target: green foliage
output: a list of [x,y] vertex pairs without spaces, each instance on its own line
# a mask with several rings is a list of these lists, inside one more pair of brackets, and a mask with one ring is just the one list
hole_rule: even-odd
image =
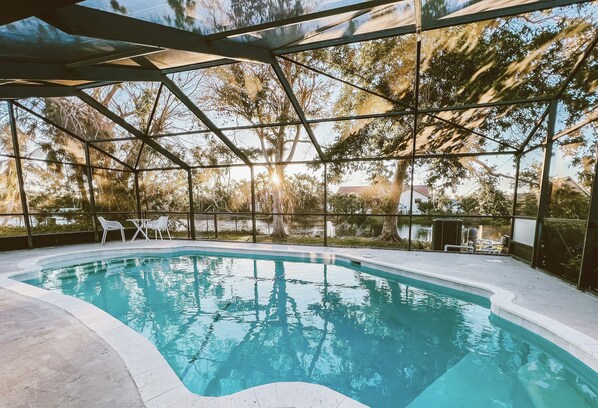
[[333,194],[328,197],[329,212],[340,214],[367,214],[371,212],[374,204],[372,197],[365,196],[353,193],[349,194]]
[[[432,215],[450,215],[455,213],[456,207],[455,200],[451,198],[441,189],[437,191],[433,191],[431,199],[426,202],[416,200],[416,206],[419,211],[423,214]],[[467,204],[467,197],[466,199],[466,206]]]
[[477,196],[477,194],[472,194],[461,198],[459,205],[463,213],[468,214],[482,214],[480,211],[481,205]]
[[547,217],[567,219],[586,219],[589,208],[590,200],[589,196],[574,190],[569,186],[564,185],[559,188],[553,187],[550,195],[548,208],[547,211]]
[[[225,17],[228,24],[224,27],[218,27],[222,29],[230,29],[229,21],[232,21],[232,27],[245,27],[262,23],[274,21],[281,19],[299,16],[305,14],[304,2],[296,0],[230,0],[230,10]],[[169,0],[170,3],[176,0]],[[184,0],[187,1],[191,3],[191,0]]]
[[541,267],[570,281],[577,282],[581,263],[585,233],[585,227],[584,223],[577,223],[545,222],[543,226],[541,240],[540,263]]
[[487,215],[510,215],[511,211],[511,201],[504,192],[498,189],[496,185],[496,178],[486,175],[479,176],[479,187],[473,196],[477,201],[478,205],[474,210],[474,214]]
[[206,212],[246,212],[250,211],[251,196],[250,183],[245,181],[236,181],[231,176],[230,169],[222,168],[224,169],[204,169],[194,173],[193,179],[194,189],[194,199],[195,211]]
[[26,235],[26,231],[24,227],[12,226],[0,225],[0,237],[22,236]]
[[189,204],[187,172],[180,170],[165,170],[163,171],[154,171],[142,173],[140,184],[141,207],[144,211],[155,212],[163,212],[168,211],[181,212],[185,212],[189,211]]
[[377,237],[382,233],[384,218],[380,217],[375,217],[363,215],[349,215],[345,216],[337,215],[335,218],[335,228],[336,236],[340,238],[350,237],[367,238],[373,238]]
[[136,202],[134,184],[134,177],[132,173],[107,170],[94,170],[94,182],[95,180],[94,190],[96,197],[96,210],[99,212],[126,212],[134,211],[136,207]]
[[517,203],[516,214],[526,216],[536,216],[538,211],[538,199],[536,195],[532,193],[533,194],[527,194],[522,196],[518,198]]
[[93,231],[91,221],[84,221],[80,219],[65,225],[53,224],[39,224],[32,228],[32,234],[46,234],[55,233],[72,232],[89,231]]
[[299,173],[291,175],[286,181],[287,185],[285,189],[288,202],[285,208],[290,212],[299,214],[316,213],[322,213],[324,209],[324,190],[322,180],[319,178],[309,174]]
[[434,193],[445,197],[449,191],[454,192],[460,181],[461,181],[472,174],[464,164],[464,161],[458,158],[445,157],[441,158],[428,160],[419,160],[416,162],[416,166],[421,167],[425,166],[432,170],[428,172],[425,181],[427,185],[434,186]]

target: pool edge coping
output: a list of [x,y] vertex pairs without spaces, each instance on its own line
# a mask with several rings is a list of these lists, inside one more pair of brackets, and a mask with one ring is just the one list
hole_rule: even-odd
[[513,303],[516,296],[513,292],[490,284],[392,264],[361,255],[355,255],[339,252],[347,248],[290,247],[248,247],[242,243],[221,245],[217,243],[189,242],[172,241],[171,246],[157,246],[147,243],[141,246],[118,248],[105,247],[33,257],[16,265],[22,270],[0,273],[0,286],[17,293],[49,303],[62,309],[73,316],[95,333],[115,351],[124,363],[136,385],[143,403],[149,407],[205,405],[208,401],[217,406],[221,402],[238,404],[232,406],[258,406],[258,401],[269,401],[277,405],[290,403],[308,394],[311,402],[303,406],[323,405],[339,407],[364,405],[340,393],[322,385],[301,382],[287,383],[273,383],[250,388],[228,396],[218,397],[207,397],[192,393],[184,385],[154,345],[139,333],[95,306],[79,299],[26,284],[10,278],[15,276],[39,272],[54,262],[64,266],[92,259],[111,258],[137,254],[141,251],[164,254],[174,253],[188,250],[195,251],[216,252],[220,254],[283,256],[331,261],[359,262],[361,266],[427,283],[438,285],[489,299],[491,312],[542,337],[569,353],[594,371],[598,373],[598,340],[549,317]]

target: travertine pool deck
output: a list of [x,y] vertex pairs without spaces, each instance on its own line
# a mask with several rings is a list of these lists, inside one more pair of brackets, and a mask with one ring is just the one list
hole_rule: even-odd
[[0,407],[57,407],[78,406],[82,407],[99,406],[129,408],[143,406],[138,390],[121,359],[107,344],[73,316],[54,306],[0,288]]
[[[184,247],[238,253],[262,252],[266,253],[349,259],[387,271],[400,270],[402,275],[490,297],[493,312],[548,338],[598,372],[598,297],[577,291],[573,286],[508,257],[346,248],[334,248],[174,240],[126,243],[93,244],[0,253],[0,285],[9,289],[0,289],[0,363],[0,406],[140,406],[277,407],[348,407],[362,405],[325,387],[301,383],[278,383],[246,390],[228,397],[204,398],[189,393],[152,345],[128,328],[86,303],[58,294],[52,294],[5,278],[30,266],[39,258],[72,259],[82,253],[109,250],[112,256],[122,255],[131,250],[151,249],[167,251],[171,248]],[[69,353],[60,349],[68,337]],[[23,381],[27,372],[36,380]],[[19,356],[29,364],[20,364]]]

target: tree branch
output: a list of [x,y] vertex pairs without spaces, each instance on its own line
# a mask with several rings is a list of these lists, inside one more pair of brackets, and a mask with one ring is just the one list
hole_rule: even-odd
[[300,138],[301,132],[301,126],[299,125],[295,125],[296,133],[294,140],[293,139],[291,149],[289,152],[285,161],[291,161],[294,156]]
[[497,177],[503,177],[508,179],[515,180],[515,177],[511,175],[498,172],[492,167],[478,159],[479,158],[470,158],[471,162],[475,163],[482,167],[488,174]]
[[591,123],[598,120],[598,108],[589,114],[585,119],[570,127],[560,132],[553,137],[553,141],[563,137],[573,132],[578,130],[587,124]]

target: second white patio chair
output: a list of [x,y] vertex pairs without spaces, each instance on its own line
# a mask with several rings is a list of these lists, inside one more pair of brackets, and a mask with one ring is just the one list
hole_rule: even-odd
[[172,239],[168,229],[168,216],[161,216],[156,220],[150,221],[146,223],[146,230],[150,229],[155,231],[155,240],[160,234],[160,239],[163,240],[162,231],[166,231],[170,240]]
[[124,228],[120,222],[116,221],[109,221],[100,216],[97,217],[103,229],[103,234],[101,244],[104,244],[106,239],[107,233],[110,230],[119,230],[120,228],[122,239],[122,241],[125,242],[125,239]]

